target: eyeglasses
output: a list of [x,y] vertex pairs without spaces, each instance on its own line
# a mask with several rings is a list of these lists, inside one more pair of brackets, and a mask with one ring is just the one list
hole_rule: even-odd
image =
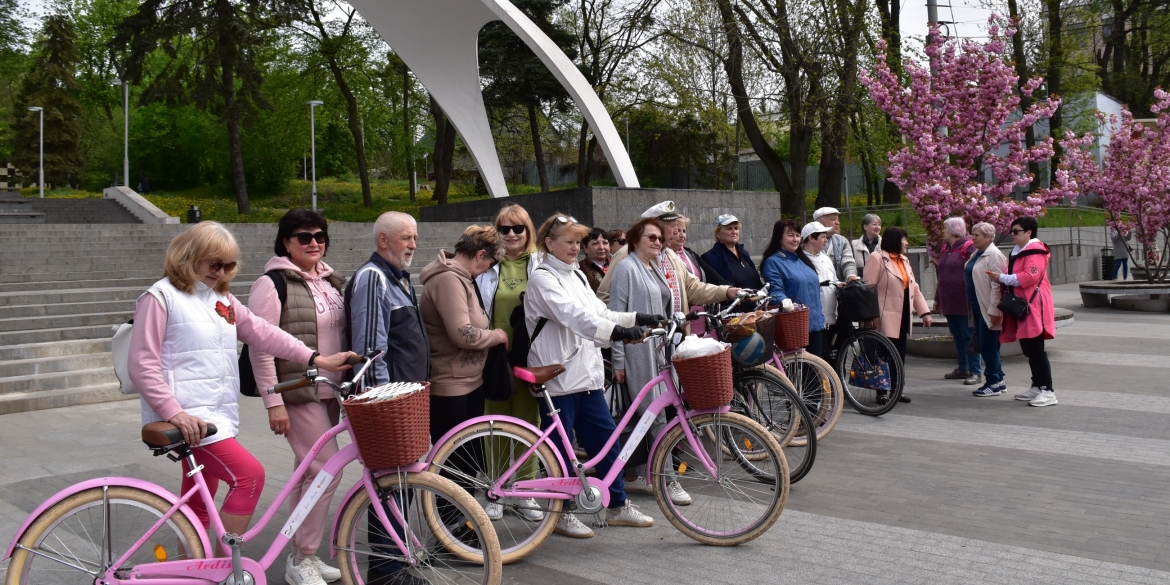
[[650,242],[653,243],[664,242],[665,238],[657,234],[648,234],[643,236]]
[[1023,233],[1028,230],[1016,229],[1011,229],[1009,233],[1013,236],[1018,235]]
[[229,272],[233,270],[237,267],[237,262],[231,262],[225,263],[216,259],[216,261],[206,261],[211,272],[216,272],[220,271]]
[[312,240],[319,244],[325,244],[328,239],[327,233],[323,231],[320,231],[315,233],[305,232],[299,232],[291,235],[290,238],[295,238],[300,245],[308,246]]
[[627,242],[625,238],[620,238],[622,239],[615,239],[613,242],[619,245],[626,245]]

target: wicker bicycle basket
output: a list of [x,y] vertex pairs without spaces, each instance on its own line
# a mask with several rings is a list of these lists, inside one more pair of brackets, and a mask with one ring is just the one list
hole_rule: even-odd
[[732,315],[722,321],[722,327],[719,331],[718,336],[720,340],[729,343],[736,343],[758,332],[766,340],[774,338],[774,314],[766,311],[755,311],[757,312]]
[[781,311],[776,314],[775,321],[775,341],[777,348],[781,351],[789,351],[807,346],[809,342],[809,310],[806,306],[786,313]]
[[685,397],[691,409],[696,410],[714,409],[729,404],[733,396],[733,380],[730,347],[726,347],[721,353],[685,359],[671,358]]
[[359,402],[360,395],[349,398],[344,404],[363,463],[368,469],[383,469],[403,466],[417,462],[430,448],[430,417],[429,382],[422,382],[424,390],[387,400],[370,403]]

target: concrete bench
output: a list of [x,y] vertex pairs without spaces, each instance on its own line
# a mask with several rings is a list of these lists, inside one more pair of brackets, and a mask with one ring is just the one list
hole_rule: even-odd
[[1083,306],[1090,308],[1108,308],[1112,306],[1110,302],[1110,295],[1147,295],[1155,299],[1162,295],[1170,295],[1170,283],[1146,283],[1130,281],[1093,281],[1080,284],[1079,287]]

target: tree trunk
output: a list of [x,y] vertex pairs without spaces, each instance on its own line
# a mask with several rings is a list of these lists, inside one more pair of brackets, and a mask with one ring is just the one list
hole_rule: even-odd
[[[887,42],[887,61],[892,71],[900,77],[903,71],[901,49],[900,24],[900,0],[877,0],[877,4],[881,23],[882,38]],[[887,172],[882,191],[882,203],[888,205],[900,204],[902,199],[902,193],[899,187],[890,180]],[[892,136],[897,140],[902,137],[890,117],[886,115],[887,125],[890,129]]]
[[[1061,73],[1064,61],[1063,41],[1061,37],[1063,33],[1063,21],[1061,13],[1061,0],[1045,0],[1048,22],[1048,65],[1046,79],[1049,100],[1058,97],[1061,90]],[[1055,185],[1057,168],[1063,153],[1063,149],[1060,144],[1060,140],[1063,136],[1063,130],[1061,126],[1061,109],[1057,109],[1049,119],[1050,136],[1053,140],[1054,154],[1049,163],[1050,185]]]
[[596,135],[592,135],[589,139],[586,152],[586,167],[585,176],[587,180],[585,185],[586,187],[590,185],[596,169],[596,153],[598,142]]
[[222,79],[221,91],[224,102],[224,114],[228,132],[233,187],[237,202],[238,214],[250,214],[250,206],[247,194],[240,128],[240,116],[235,99],[234,74],[233,64],[235,49],[235,40],[230,33],[232,29],[231,22],[233,18],[232,7],[227,0],[220,0],[215,4],[220,26],[219,51],[220,55]]
[[417,180],[415,172],[414,150],[414,134],[413,129],[410,123],[409,106],[410,85],[409,80],[409,69],[403,64],[403,130],[406,143],[405,153],[407,178],[410,186],[410,199],[412,202],[416,201],[417,193]]
[[798,218],[803,218],[805,213],[805,199],[804,195],[807,191],[807,174],[808,162],[813,140],[814,132],[813,128],[792,125],[789,139],[791,179],[790,189],[794,196],[792,201],[786,205],[782,200],[782,206],[786,207],[788,214]]
[[546,164],[544,157],[540,135],[539,122],[535,105],[530,102],[527,106],[528,110],[528,114],[532,136],[535,162],[537,169],[542,192],[549,192],[550,188]]
[[577,170],[577,187],[582,188],[588,186],[590,181],[590,167],[587,155],[588,141],[587,143],[588,122],[583,120],[580,127],[579,138],[579,146]]
[[728,44],[728,58],[722,61],[736,105],[737,114],[750,143],[770,176],[780,196],[782,209],[789,213],[793,213],[792,209],[803,209],[803,193],[798,197],[792,192],[788,175],[779,156],[763,136],[755,119],[743,78],[743,50],[739,26],[729,0],[718,0],[717,3]]
[[853,14],[853,7],[846,1],[837,2],[838,20],[841,24],[840,28],[845,35],[844,52],[837,93],[828,122],[821,127],[829,129],[823,132],[821,163],[819,169],[817,206],[840,207],[846,166],[845,156],[850,117],[856,92],[858,59],[860,36],[864,21],[864,14]]
[[348,84],[339,65],[334,56],[329,56],[327,60],[335,81],[347,104],[347,120],[349,129],[354,140],[358,171],[362,189],[363,203],[366,207],[372,207],[373,203],[364,144],[364,135],[360,121],[360,115],[356,98]]
[[[1028,80],[1029,75],[1022,36],[1022,32],[1018,31],[1012,39],[1013,58],[1015,62],[1016,72],[1019,78],[1017,87],[1022,89]],[[1040,175],[1039,164],[1033,161],[1028,163],[1029,170],[1033,178],[1029,186],[1029,191],[1034,192],[1040,188]],[[1019,95],[1020,99],[1019,108],[1021,112],[1027,112],[1033,104],[1033,98],[1025,95],[1020,90]],[[1019,23],[1019,15],[1017,0],[1008,0],[1009,16],[1013,22]],[[1025,133],[1025,145],[1029,151],[1035,146],[1035,134],[1033,126],[1029,126]]]
[[435,170],[436,184],[433,198],[438,205],[446,205],[452,166],[456,132],[452,123],[445,115],[442,109],[432,96],[430,100],[430,109],[435,121],[435,144],[433,156]]

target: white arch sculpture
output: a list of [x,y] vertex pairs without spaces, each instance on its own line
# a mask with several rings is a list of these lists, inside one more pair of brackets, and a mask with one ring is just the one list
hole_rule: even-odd
[[389,44],[436,100],[453,123],[471,154],[492,197],[506,197],[508,193],[489,124],[482,96],[477,54],[478,32],[489,22],[501,20],[525,42],[567,90],[593,130],[620,187],[637,188],[639,183],[628,154],[608,113],[586,79],[554,42],[508,0],[350,0],[360,13]]

